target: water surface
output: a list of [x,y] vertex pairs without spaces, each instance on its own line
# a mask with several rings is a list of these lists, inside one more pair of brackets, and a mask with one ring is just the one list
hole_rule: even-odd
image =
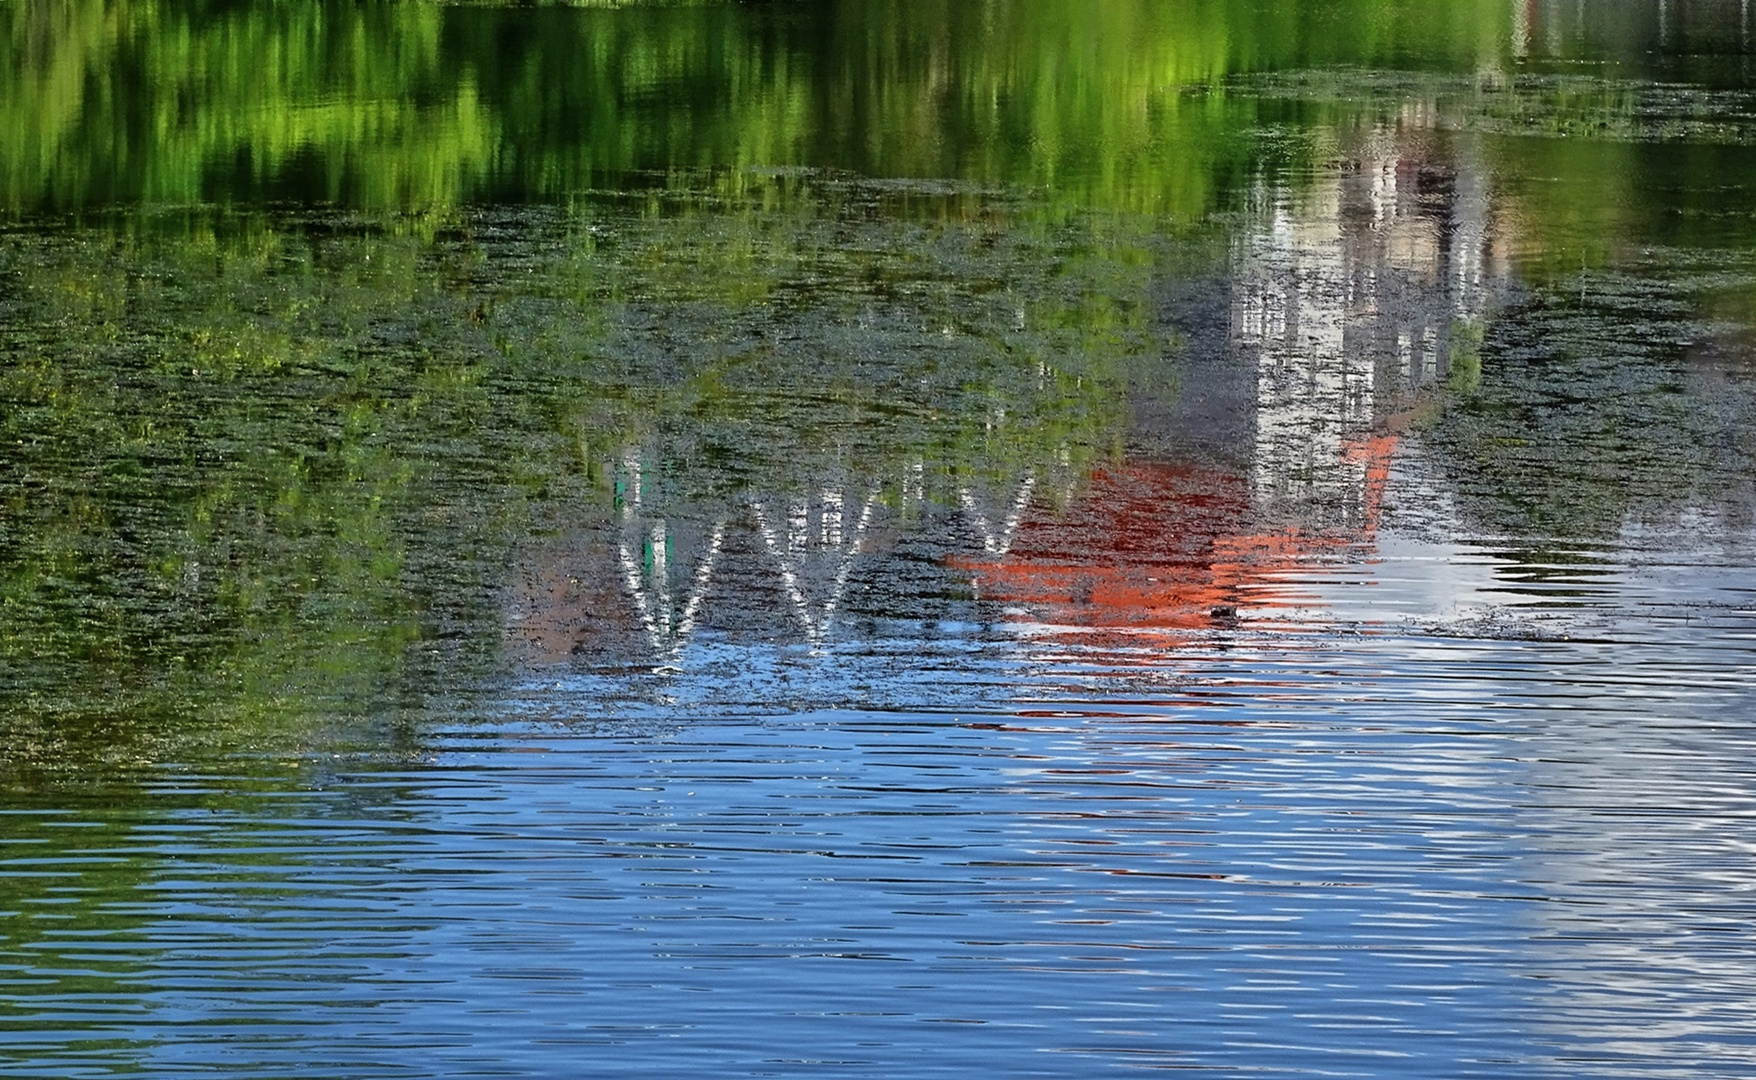
[[1749,12],[1739,4],[1039,3],[224,6],[129,2],[1,5],[0,10],[0,1062],[14,1076],[1089,1075],[1194,1068],[1233,1076],[1746,1076],[1756,1062],[1750,950],[1756,531]]

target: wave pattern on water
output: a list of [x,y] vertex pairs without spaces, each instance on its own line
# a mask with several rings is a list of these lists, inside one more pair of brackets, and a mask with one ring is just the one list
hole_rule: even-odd
[[1088,1076],[1145,1068],[1280,1077],[1747,1077],[1756,1073],[1752,904],[1756,468],[1748,5],[1531,3],[902,3],[511,8],[261,5],[218,14],[121,4],[0,6],[15,154],[1,158],[0,322],[0,1076]]
[[1248,1075],[1740,1075],[1752,1064],[1756,1027],[1743,1011],[1749,849],[1756,840],[1750,766],[1725,747],[1756,736],[1744,682],[1687,678],[1693,664],[1753,629],[1747,616],[1706,639],[1505,642],[1418,634],[1232,633],[1172,656],[1054,643],[1020,671],[1020,704],[977,712],[820,713],[569,730],[549,722],[454,729],[428,761],[373,767],[309,760],[238,776],[169,771],[143,810],[121,810],[99,800],[8,815],[7,879],[57,878],[22,891],[6,951],[5,1073],[103,1076],[127,1062],[152,1073],[384,1075],[543,1074],[565,1056],[586,1074],[1068,1075],[1131,1067],[1203,1068]]

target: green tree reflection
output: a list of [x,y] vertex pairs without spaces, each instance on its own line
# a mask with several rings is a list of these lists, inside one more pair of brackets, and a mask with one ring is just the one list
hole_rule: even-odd
[[682,195],[653,211],[615,201],[515,219],[468,215],[450,229],[404,233],[334,221],[172,215],[59,234],[15,233],[0,250],[14,289],[0,396],[0,459],[4,459],[0,658],[6,677],[7,766],[17,775],[164,759],[181,740],[208,740],[207,753],[271,742],[381,737],[399,713],[491,674],[499,660],[501,591],[515,542],[610,504],[603,462],[630,445],[665,446],[679,483],[703,498],[785,489],[836,470],[894,487],[906,471],[996,479],[1105,452],[1123,406],[1122,389],[1175,345],[1153,321],[1153,258],[1143,233],[1073,217],[1052,223],[990,199],[779,182],[737,208]]
[[1251,106],[1224,93],[1227,75],[1277,67],[1394,61],[1470,71],[1498,53],[1502,13],[1494,2],[1436,5],[1390,0],[1258,5],[1204,0],[1030,3],[903,0],[869,4],[507,9],[410,3],[229,5],[161,0],[12,4],[0,10],[0,192],[11,211],[144,201],[182,203],[282,196],[385,209],[444,207],[481,197],[555,197],[640,171],[809,164],[888,176],[955,177],[1038,185],[1109,205],[1200,212],[1215,197],[1214,169],[1247,146]]

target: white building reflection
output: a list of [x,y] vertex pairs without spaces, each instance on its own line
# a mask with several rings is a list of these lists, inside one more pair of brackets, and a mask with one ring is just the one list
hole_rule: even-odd
[[1231,341],[1240,358],[1255,365],[1254,430],[1250,484],[1257,508],[1270,522],[1322,528],[1370,529],[1372,454],[1364,441],[1419,388],[1447,377],[1453,357],[1480,324],[1491,297],[1491,283],[1505,277],[1504,259],[1495,253],[1484,169],[1465,154],[1440,165],[1396,131],[1424,132],[1428,127],[1422,106],[1409,105],[1398,129],[1378,132],[1344,165],[1300,188],[1257,186],[1249,225],[1236,242]]
[[[698,638],[826,650],[848,618],[1001,619],[1040,626],[1111,627],[1182,634],[1297,601],[1285,582],[1302,567],[1357,555],[1373,543],[1391,456],[1410,405],[1467,361],[1506,269],[1483,168],[1468,151],[1439,144],[1424,106],[1410,105],[1396,123],[1359,139],[1340,165],[1294,183],[1257,185],[1230,252],[1230,271],[1206,306],[1223,320],[1201,370],[1232,387],[1221,395],[1225,452],[1205,455],[1133,450],[1091,469],[1075,469],[1069,457],[1000,469],[931,458],[922,450],[869,455],[827,446],[813,462],[785,462],[785,481],[745,475],[731,491],[698,457],[667,452],[662,443],[629,447],[603,466],[615,494],[613,520],[588,525],[583,539],[530,563],[513,606],[514,635],[542,657],[679,671]],[[1212,425],[1213,417],[1184,408],[1206,391],[1187,375],[1151,422],[1169,428]]]
[[1510,0],[1511,53],[1517,61],[1587,59],[1600,62],[1606,54],[1623,58],[1649,60],[1658,54],[1733,55],[1749,49],[1755,18],[1750,0]]

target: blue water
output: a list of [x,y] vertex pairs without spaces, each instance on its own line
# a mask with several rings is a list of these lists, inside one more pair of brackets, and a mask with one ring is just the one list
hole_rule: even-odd
[[[962,709],[794,712],[570,726],[559,718],[442,728],[406,759],[254,762],[239,776],[165,765],[138,806],[117,807],[97,793],[10,812],[7,875],[50,879],[15,917],[32,923],[31,941],[6,950],[8,1075],[759,1075],[1090,1075],[1148,1067],[1296,1076],[1739,1076],[1756,1057],[1747,930],[1756,808],[1745,747],[1756,734],[1746,659],[1756,628],[1753,605],[1707,611],[1700,581],[1688,631],[1598,608],[1618,626],[1582,639],[1501,640],[1387,626],[1212,634],[1174,656],[1025,638],[1002,643],[1016,685],[1010,702],[984,688]],[[130,866],[135,888],[67,920],[90,876]],[[1432,573],[1412,557],[1381,562],[1375,586]],[[861,663],[858,655],[805,657],[800,678]],[[1650,570],[1625,578],[1631,596],[1665,575]]]

